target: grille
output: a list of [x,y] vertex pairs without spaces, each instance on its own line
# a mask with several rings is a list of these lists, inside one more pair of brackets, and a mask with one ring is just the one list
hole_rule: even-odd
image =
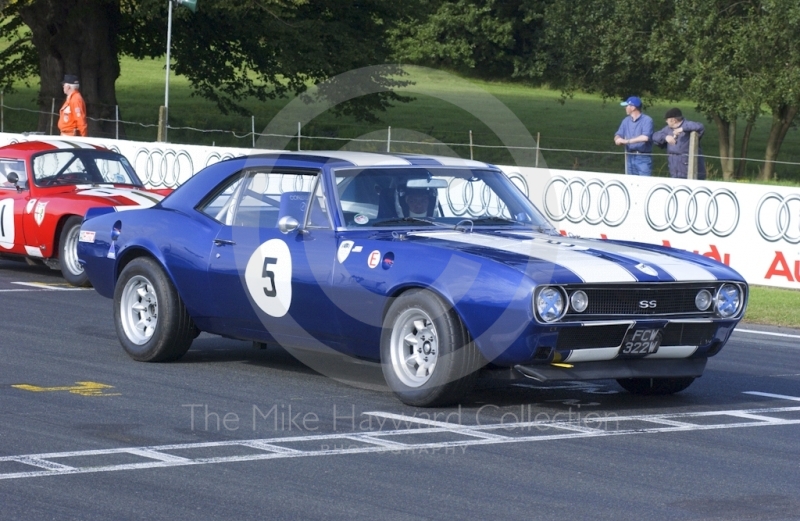
[[562,329],[559,333],[557,343],[557,349],[563,350],[570,349],[596,348],[609,347],[616,347],[620,345],[628,328],[628,324],[622,324],[618,325],[614,325],[590,327],[574,327]]
[[698,346],[710,343],[716,332],[718,325],[713,323],[692,323],[686,324],[668,324],[664,330],[661,344],[666,346],[687,345],[694,345]]
[[[570,294],[577,289],[581,289],[586,292],[589,302],[589,306],[583,313],[569,312],[565,318],[579,319],[629,316],[657,316],[682,315],[707,316],[711,314],[713,306],[704,312],[698,310],[695,304],[696,295],[702,289],[707,289],[713,296],[717,287],[709,284],[701,284],[683,285],[672,284],[659,286],[638,285],[630,287],[593,287],[567,288]],[[647,302],[647,307],[642,307],[641,302]]]

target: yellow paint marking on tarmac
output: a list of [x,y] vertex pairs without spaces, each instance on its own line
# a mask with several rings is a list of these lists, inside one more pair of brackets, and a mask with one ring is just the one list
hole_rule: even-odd
[[78,381],[75,386],[43,387],[27,384],[20,384],[12,385],[13,388],[35,392],[49,392],[66,391],[72,394],[77,394],[83,396],[118,396],[122,393],[108,393],[103,391],[106,389],[113,389],[114,387],[110,385],[88,381]]

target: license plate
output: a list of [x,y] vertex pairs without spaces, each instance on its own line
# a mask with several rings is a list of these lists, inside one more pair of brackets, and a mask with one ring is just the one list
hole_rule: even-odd
[[623,357],[639,357],[651,354],[656,353],[660,345],[662,338],[662,329],[636,329],[628,332],[622,344],[619,354]]

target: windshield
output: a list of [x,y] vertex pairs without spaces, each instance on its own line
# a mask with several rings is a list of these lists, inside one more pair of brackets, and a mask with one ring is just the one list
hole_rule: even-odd
[[120,184],[142,186],[141,182],[130,164],[124,156],[109,151],[85,149],[77,149],[43,153],[34,157],[33,162],[34,183],[38,186],[73,185],[82,184]]
[[552,229],[550,223],[505,175],[495,170],[446,167],[404,167],[396,168],[343,169],[335,172],[338,196],[345,225],[348,229],[365,227],[390,228],[409,226],[459,226],[478,227],[519,226]]

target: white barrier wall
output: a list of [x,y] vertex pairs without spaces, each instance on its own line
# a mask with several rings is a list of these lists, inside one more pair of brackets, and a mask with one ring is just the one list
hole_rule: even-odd
[[529,197],[563,233],[587,237],[637,241],[670,246],[699,253],[729,265],[741,273],[750,284],[800,289],[800,189],[793,187],[649,177],[516,167],[501,167],[514,178],[521,175],[529,186]]
[[[750,284],[800,289],[800,189],[792,187],[645,177],[534,168],[501,166],[562,233],[588,237],[627,240],[666,245],[696,252],[728,264],[741,273]],[[203,168],[220,160],[269,150],[149,143],[90,138],[69,138],[73,140],[101,145],[126,155],[144,182],[152,187],[175,187]],[[49,138],[16,134],[0,134],[0,146],[14,142]]]

